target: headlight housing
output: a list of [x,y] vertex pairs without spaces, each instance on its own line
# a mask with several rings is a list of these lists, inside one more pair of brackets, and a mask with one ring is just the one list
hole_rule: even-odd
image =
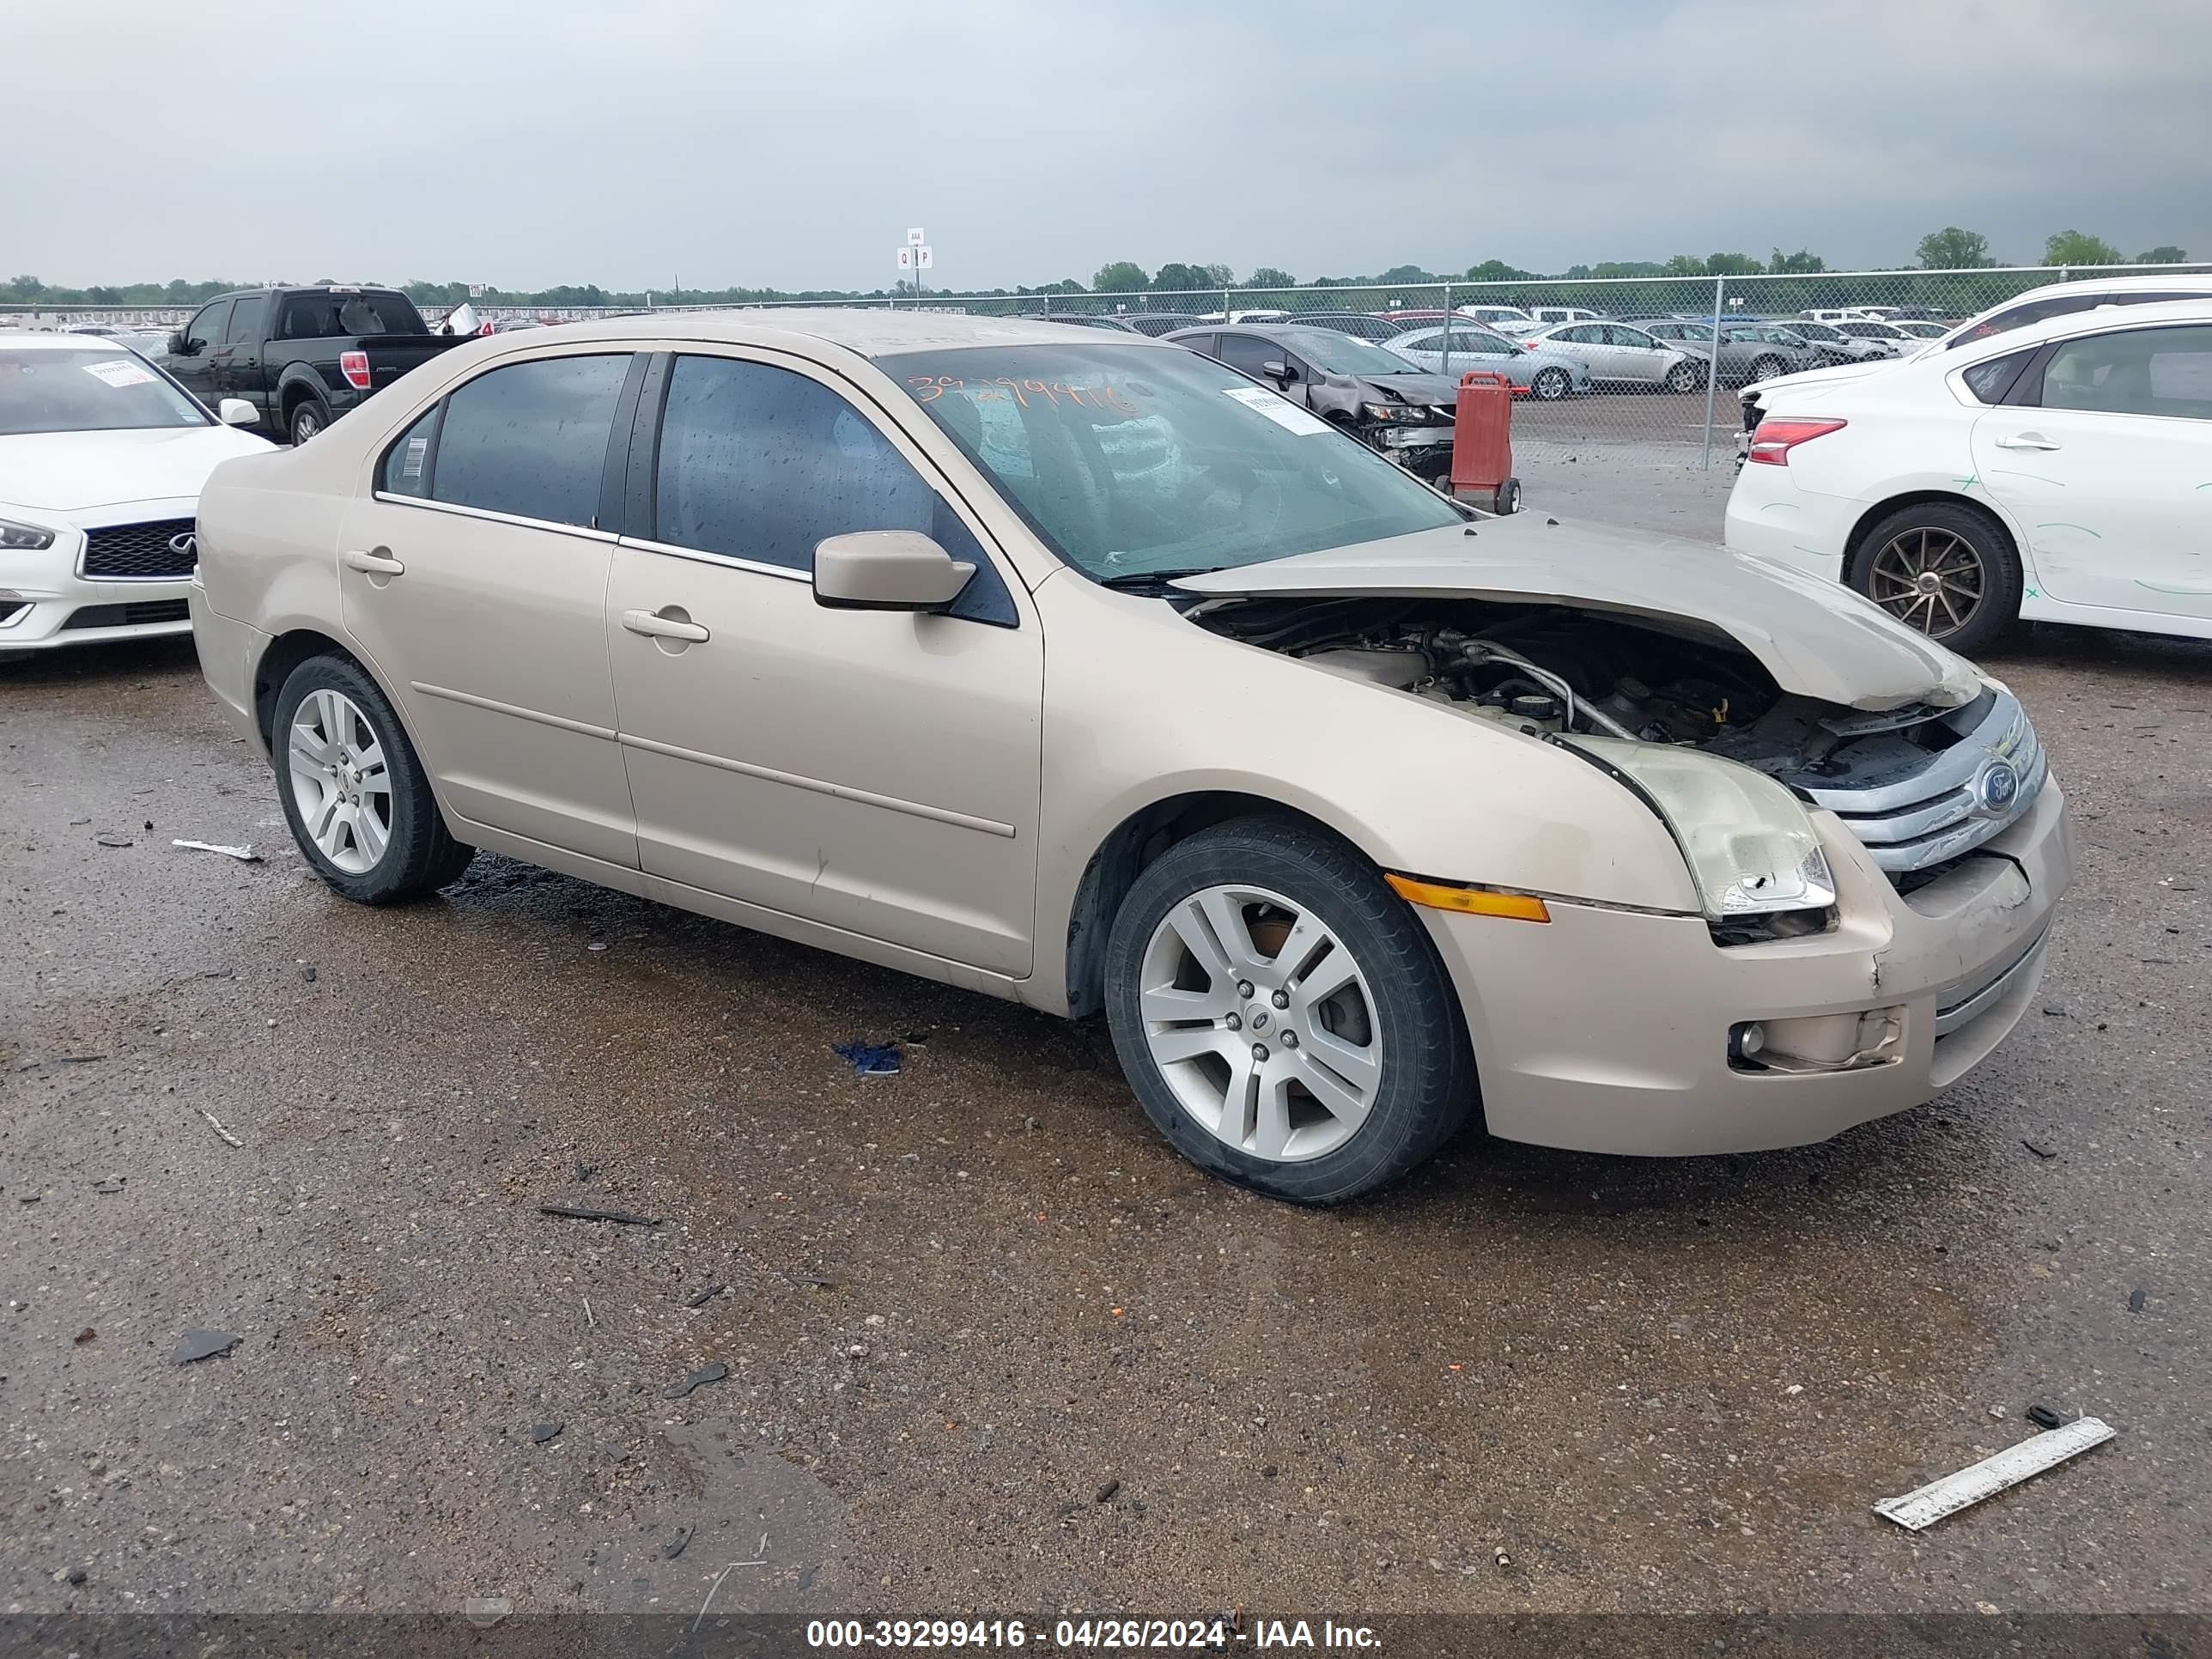
[[42,550],[53,546],[56,537],[52,528],[0,518],[0,551],[20,551]]
[[1749,768],[1687,748],[1577,734],[1572,744],[1629,781],[1655,807],[1674,836],[1695,880],[1709,917],[1717,921],[1784,911],[1826,908],[1837,900],[1833,878],[1806,809],[1783,785]]
[[1369,419],[1382,422],[1426,423],[1431,418],[1428,409],[1419,405],[1397,404],[1366,403],[1362,405],[1363,411]]

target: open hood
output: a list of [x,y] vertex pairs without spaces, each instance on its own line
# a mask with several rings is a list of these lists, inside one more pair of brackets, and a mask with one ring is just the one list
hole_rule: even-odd
[[1410,370],[1402,374],[1362,374],[1353,378],[1368,386],[1385,390],[1407,402],[1426,406],[1454,406],[1457,394],[1457,380],[1439,374]]
[[1948,708],[1969,702],[1984,689],[1972,665],[1850,591],[1780,564],[1683,539],[1525,514],[1316,552],[1182,579],[1174,586],[1206,597],[1395,595],[1559,605],[1639,617],[1691,631],[1723,634],[1759,660],[1784,690],[1870,712],[1921,703]]

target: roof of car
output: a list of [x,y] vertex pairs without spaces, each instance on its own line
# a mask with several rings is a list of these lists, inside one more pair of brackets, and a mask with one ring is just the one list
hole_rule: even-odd
[[12,351],[26,348],[37,349],[69,349],[79,351],[112,349],[122,343],[111,337],[28,330],[9,330],[0,327],[0,343]]
[[[547,333],[568,338],[668,337],[767,343],[797,337],[823,342],[871,357],[914,350],[971,347],[1069,343],[1069,330],[1061,322],[1028,319],[972,317],[956,313],[882,308],[798,307],[671,312],[558,325]],[[1099,343],[1149,348],[1156,342],[1133,330],[1125,336]]]
[[[2099,307],[2060,314],[2012,329],[1961,342],[1958,349],[1991,347],[2003,350],[2014,349],[2075,334],[2163,324],[2212,324],[2212,292],[2203,297],[2113,307]],[[1959,361],[1949,350],[1939,355],[1950,361]]]

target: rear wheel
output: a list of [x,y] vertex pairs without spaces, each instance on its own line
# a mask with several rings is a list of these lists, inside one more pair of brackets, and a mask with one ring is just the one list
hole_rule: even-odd
[[308,393],[295,405],[288,422],[288,434],[294,446],[303,445],[329,425],[331,417],[327,404],[317,394]]
[[1762,356],[1755,361],[1751,368],[1751,380],[1755,382],[1774,378],[1787,372],[1787,365],[1780,359],[1770,356]]
[[1558,401],[1566,398],[1571,389],[1571,378],[1566,370],[1557,366],[1540,370],[1531,381],[1531,394],[1539,401]]
[[1909,625],[1964,655],[1973,656],[1992,645],[2018,617],[2022,586],[2021,567],[2006,534],[1992,518],[1964,502],[1927,501],[1910,505],[1879,520],[1861,538],[1846,570],[1847,584]]
[[1664,384],[1668,391],[1677,393],[1686,393],[1703,387],[1705,378],[1700,365],[1686,360],[1675,365],[1668,372]]
[[270,745],[284,813],[300,850],[325,882],[349,900],[380,906],[417,897],[458,880],[476,851],[449,834],[421,763],[380,689],[356,664],[339,656],[318,656],[301,664],[289,675],[278,696]]
[[1250,817],[1216,825],[1171,847],[1141,874],[1116,915],[1107,957],[1106,1005],[1118,1056],[1146,1114],[1177,1149],[1204,1170],[1271,1196],[1314,1206],[1341,1202],[1401,1176],[1431,1156],[1466,1120],[1474,1102],[1473,1064],[1463,1017],[1427,933],[1370,865],[1339,841],[1292,823]]

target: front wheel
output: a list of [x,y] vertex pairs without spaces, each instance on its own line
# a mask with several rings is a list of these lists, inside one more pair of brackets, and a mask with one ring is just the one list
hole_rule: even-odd
[[1119,1059],[1146,1115],[1185,1157],[1212,1173],[1275,1198],[1313,1206],[1342,1202],[1401,1176],[1433,1154],[1467,1119],[1474,1101],[1473,1065],[1464,1018],[1432,943],[1408,907],[1354,850],[1319,831],[1265,817],[1217,824],[1172,846],[1140,875],[1115,917],[1108,953],[1105,1004]]
[[1698,365],[1686,361],[1673,366],[1665,378],[1666,389],[1675,393],[1686,393],[1699,389],[1704,384],[1705,377]]
[[476,850],[452,838],[412,744],[380,688],[356,664],[336,655],[311,658],[293,671],[278,695],[271,747],[284,815],[301,853],[325,882],[346,898],[373,905],[401,902],[450,884],[465,872]]
[[1761,357],[1753,363],[1750,380],[1754,383],[1779,376],[1787,372],[1787,365],[1781,360],[1771,357]]
[[1566,398],[1571,389],[1571,376],[1563,368],[1553,367],[1540,370],[1530,382],[1532,396],[1540,401],[1558,401]]
[[1846,583],[1898,618],[1950,648],[1971,658],[1990,647],[2018,617],[2023,583],[2021,566],[2008,539],[1996,521],[1971,506],[1930,501],[1908,506],[1877,522],[1862,537],[1846,569]]

